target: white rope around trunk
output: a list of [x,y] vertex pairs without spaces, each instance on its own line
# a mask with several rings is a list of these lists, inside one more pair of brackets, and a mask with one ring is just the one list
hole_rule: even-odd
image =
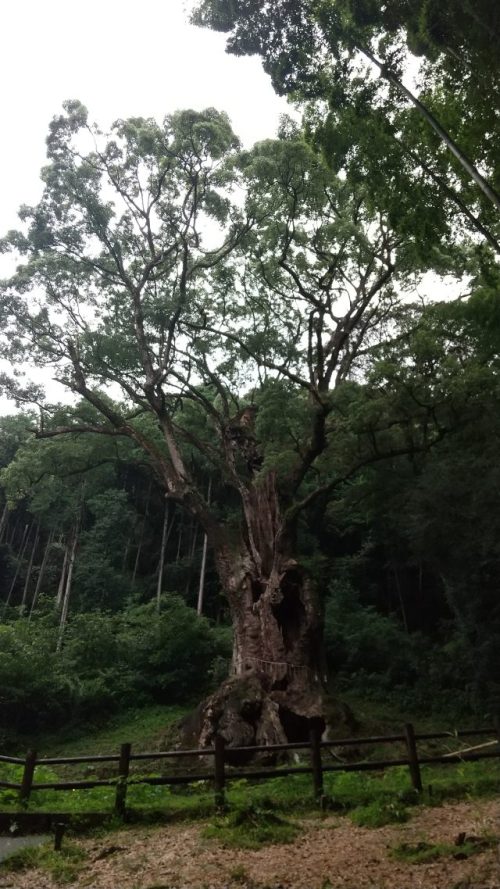
[[247,656],[244,661],[251,661],[261,666],[264,671],[269,672],[273,674],[275,668],[285,668],[286,672],[297,673],[303,672],[310,673],[311,671],[307,665],[299,665],[291,664],[288,662],[273,661],[255,657]]

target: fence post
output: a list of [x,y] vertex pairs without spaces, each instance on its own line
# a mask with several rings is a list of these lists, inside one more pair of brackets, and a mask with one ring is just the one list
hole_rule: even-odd
[[119,771],[119,775],[118,782],[116,786],[115,803],[115,813],[121,817],[125,817],[127,788],[127,779],[129,775],[131,748],[131,743],[123,743],[120,748]]
[[405,734],[411,779],[413,788],[418,792],[421,793],[423,788],[422,785],[415,734],[413,725],[411,723],[405,725]]
[[37,752],[33,750],[29,750],[26,755],[24,768],[19,795],[20,802],[23,806],[27,806],[32,788],[34,774],[37,758]]
[[215,737],[215,751],[214,774],[215,800],[215,806],[219,809],[223,809],[225,805],[225,739],[221,736],[217,734]]
[[315,799],[319,800],[323,794],[323,777],[321,753],[321,745],[320,747],[322,733],[320,725],[315,719],[310,730],[311,760]]
[[54,851],[61,851],[63,839],[67,824],[63,822],[59,822],[55,824],[54,847]]

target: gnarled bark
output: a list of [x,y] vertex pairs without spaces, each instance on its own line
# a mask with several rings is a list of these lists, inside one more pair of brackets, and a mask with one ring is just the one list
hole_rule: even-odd
[[213,540],[216,567],[230,605],[234,635],[234,643],[231,676],[199,709],[199,742],[203,746],[212,744],[215,733],[222,734],[229,746],[247,746],[307,739],[311,721],[322,717],[322,671],[321,616],[313,585],[302,567],[293,555],[293,543],[281,518],[275,477],[270,474],[265,480],[247,489],[245,503],[245,528],[238,541],[226,539],[221,535]]

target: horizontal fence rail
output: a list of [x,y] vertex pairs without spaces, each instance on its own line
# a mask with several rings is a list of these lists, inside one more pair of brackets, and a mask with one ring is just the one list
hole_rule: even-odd
[[[375,771],[404,766],[409,768],[412,786],[419,794],[422,790],[420,765],[469,762],[500,757],[500,736],[498,728],[416,733],[412,724],[406,724],[402,733],[390,735],[323,740],[318,727],[312,728],[309,741],[267,745],[227,747],[222,736],[216,736],[214,747],[204,748],[132,753],[131,743],[123,743],[118,754],[86,755],[63,757],[38,757],[36,751],[29,750],[24,758],[0,755],[0,762],[24,767],[21,782],[0,781],[0,788],[17,791],[21,804],[26,808],[32,792],[47,790],[82,790],[100,787],[115,787],[115,813],[124,816],[126,811],[127,787],[140,784],[152,786],[176,786],[205,781],[211,782],[214,787],[216,807],[225,805],[225,788],[229,781],[243,779],[258,780],[308,774],[312,776],[315,798],[320,799],[323,795],[323,773]],[[117,773],[113,777],[51,782],[35,782],[36,768],[40,766],[95,764],[118,763]],[[321,751],[349,747],[369,746],[397,743],[406,745],[406,757],[378,760],[362,760],[352,763],[324,764]],[[131,763],[151,760],[188,758],[213,758],[213,769],[160,776],[130,775]],[[291,751],[308,751],[310,764],[242,768],[230,765],[239,754],[285,753]],[[455,751],[432,755],[424,755],[418,752],[418,742],[481,737],[491,738],[484,744],[466,748],[463,752]]]

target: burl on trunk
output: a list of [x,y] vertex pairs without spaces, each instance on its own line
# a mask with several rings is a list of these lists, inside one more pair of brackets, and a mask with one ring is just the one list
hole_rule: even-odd
[[281,518],[275,476],[271,475],[246,489],[243,496],[244,516],[244,532],[237,541],[220,538],[213,541],[218,574],[229,601],[233,623],[234,641],[231,676],[199,708],[199,740],[202,747],[212,745],[215,733],[221,734],[229,746],[265,745],[307,739],[312,722],[322,719],[322,637],[320,612],[312,584],[292,553],[292,542]]

